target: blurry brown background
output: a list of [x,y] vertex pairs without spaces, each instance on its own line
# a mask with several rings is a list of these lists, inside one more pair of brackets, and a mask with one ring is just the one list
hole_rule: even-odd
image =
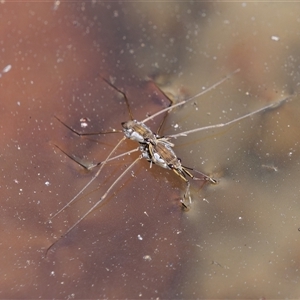
[[[298,298],[300,294],[299,282],[300,256],[299,145],[299,104],[298,97],[300,48],[298,3],[195,3],[171,2],[155,3],[86,1],[82,2],[48,1],[36,3],[18,3],[0,1],[0,51],[1,150],[1,165],[0,298],[7,298],[223,298]],[[184,96],[193,95],[216,82],[237,68],[242,68],[239,73],[216,89],[186,106],[173,110],[168,116],[162,133],[167,135],[194,128],[227,121],[295,93],[293,100],[227,128],[202,132],[175,140],[175,149],[184,164],[212,175],[221,180],[217,186],[206,185],[201,191],[196,183],[192,183],[193,206],[189,212],[182,212],[178,203],[186,185],[174,174],[143,161],[127,174],[101,207],[96,210],[68,235],[57,243],[44,258],[45,249],[71,226],[106,190],[113,181],[137,154],[107,165],[97,180],[76,203],[48,224],[47,220],[79,191],[96,171],[86,172],[57,149],[56,144],[85,163],[95,163],[104,159],[121,137],[117,134],[86,138],[76,136],[56,120],[55,115],[81,132],[80,119],[86,116],[89,120],[85,133],[121,127],[119,123],[129,118],[123,99],[103,82],[100,76],[113,79],[118,87],[126,91],[135,118],[141,120],[163,107],[162,97],[153,84],[145,82],[147,77],[161,78],[174,95]],[[122,145],[120,153],[137,147],[129,141]],[[158,121],[148,123],[155,131]]]

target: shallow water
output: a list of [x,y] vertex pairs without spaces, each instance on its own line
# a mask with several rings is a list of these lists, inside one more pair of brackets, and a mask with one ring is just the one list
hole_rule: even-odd
[[[189,3],[54,3],[1,3],[2,56],[0,70],[11,64],[11,69],[0,77],[2,109],[1,128],[3,133],[2,142],[1,253],[1,298],[27,297],[36,298],[155,298],[299,298],[299,171],[298,72],[299,50],[297,4]],[[56,120],[55,115],[77,130],[93,132],[117,127],[129,118],[123,99],[102,81],[100,76],[116,79],[115,84],[126,92],[135,118],[142,119],[167,104],[154,86],[145,80],[147,76],[163,79],[163,87],[182,97],[196,94],[237,68],[242,70],[213,91],[189,104],[171,111],[162,132],[168,134],[227,121],[293,94],[294,98],[278,107],[256,115],[226,128],[205,131],[176,139],[176,152],[185,165],[207,173],[219,180],[218,185],[206,185],[201,189],[198,182],[192,182],[192,206],[189,212],[182,212],[179,203],[186,185],[173,173],[141,161],[127,174],[102,205],[52,248],[45,259],[45,249],[91,206],[138,153],[108,165],[82,198],[49,224],[44,223],[83,187],[96,171],[86,172],[54,146],[57,145],[86,164],[102,161],[121,137],[117,134],[86,138],[76,136]],[[87,129],[81,128],[79,119],[83,117],[90,118]],[[122,145],[120,152],[135,148],[129,140]],[[147,123],[155,130],[161,121]]]

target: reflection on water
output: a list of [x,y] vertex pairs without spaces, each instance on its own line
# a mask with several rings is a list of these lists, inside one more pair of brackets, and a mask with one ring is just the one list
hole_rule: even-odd
[[[1,58],[2,140],[2,222],[1,251],[2,288],[0,294],[4,298],[29,297],[108,298],[295,298],[299,297],[298,250],[300,221],[298,200],[299,104],[297,93],[298,73],[297,4],[197,3],[89,3],[56,3],[3,3],[1,16],[4,50]],[[55,144],[87,164],[102,161],[121,137],[117,134],[94,137],[79,137],[62,126],[53,116],[58,117],[77,130],[119,129],[120,122],[128,120],[128,113],[121,97],[100,81],[99,75],[115,80],[115,84],[126,91],[135,118],[142,119],[165,105],[154,87],[145,82],[146,77],[162,75],[174,94],[196,94],[205,86],[211,85],[238,67],[242,71],[215,90],[188,105],[172,110],[163,129],[163,135],[227,121],[293,94],[294,98],[278,107],[256,115],[226,128],[205,131],[176,139],[176,152],[185,165],[207,173],[219,179],[218,185],[207,185],[200,189],[196,182],[192,182],[193,205],[189,212],[183,214],[178,203],[185,185],[175,174],[141,161],[108,197],[106,202],[57,244],[45,259],[45,249],[83,214],[103,193],[111,183],[138,153],[109,164],[88,192],[50,224],[46,221],[79,191],[96,171],[83,172],[82,168],[59,151]],[[127,141],[120,147],[120,153],[136,146]],[[81,118],[88,120],[86,128],[82,128]],[[147,124],[157,129],[158,121]]]

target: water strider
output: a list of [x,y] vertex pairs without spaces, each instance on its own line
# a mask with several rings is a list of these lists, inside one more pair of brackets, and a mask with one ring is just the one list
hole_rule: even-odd
[[[178,158],[173,149],[174,145],[170,140],[182,136],[205,130],[227,126],[258,113],[273,107],[277,106],[292,97],[287,97],[277,102],[266,106],[225,123],[216,124],[190,130],[176,134],[167,136],[160,136],[159,133],[165,119],[164,118],[156,134],[144,123],[163,113],[167,113],[172,109],[178,106],[185,104],[215,88],[240,70],[238,69],[210,87],[192,97],[175,104],[170,100],[170,106],[165,108],[141,121],[134,120],[131,112],[126,94],[113,85],[105,79],[104,79],[110,86],[123,95],[128,109],[131,120],[121,123],[123,129],[120,131],[113,130],[94,133],[79,133],[70,127],[58,118],[56,119],[77,135],[81,136],[110,133],[123,132],[124,136],[112,150],[104,161],[90,167],[88,169],[98,166],[100,168],[91,179],[70,201],[51,217],[49,221],[56,217],[56,216],[72,204],[99,175],[105,164],[112,160],[129,154],[136,151],[140,151],[141,155],[136,159],[120,174],[96,203],[82,216],[59,238],[48,247],[47,252],[62,238],[64,237],[85,218],[106,198],[108,194],[131,168],[141,159],[145,159],[150,163],[150,167],[154,164],[167,169],[171,170],[186,182],[186,188],[183,199],[181,202],[183,207],[187,208],[191,201],[189,188],[191,187],[188,178],[195,180],[201,180],[205,182],[216,183],[217,181],[209,176],[191,168],[182,165],[181,160]],[[138,147],[125,153],[116,156],[112,156],[125,139],[129,139],[138,143]],[[84,167],[87,168],[72,157],[61,149],[66,155]],[[195,177],[192,173],[193,171],[201,176]]]

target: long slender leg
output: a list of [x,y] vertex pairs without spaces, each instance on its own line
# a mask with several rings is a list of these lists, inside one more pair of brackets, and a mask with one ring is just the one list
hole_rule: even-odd
[[[292,98],[292,96],[289,96],[277,102],[264,107],[235,119],[228,122],[204,127],[190,130],[179,134],[168,136],[168,138],[173,137],[171,138],[175,138],[179,136],[184,136],[189,134],[190,133],[198,132],[199,131],[213,128],[217,128],[226,126],[242,120],[255,114],[266,110],[270,108],[277,107],[283,103],[284,102]],[[179,172],[176,170],[174,170],[179,176],[185,180],[185,176],[180,175],[183,173],[187,175],[194,180],[202,180],[204,179],[209,181],[214,184],[218,182],[216,180],[197,170],[184,166],[182,166],[182,170],[183,171]],[[190,185],[188,182],[184,198],[185,199],[188,197],[191,202],[190,194],[190,190],[189,189]],[[201,178],[195,177],[193,174],[188,171],[189,170],[190,170],[199,174],[203,177]],[[184,201],[182,200],[181,202],[183,207],[188,210],[188,207]]]
[[[190,183],[188,179],[186,179],[186,184],[187,184],[185,192],[182,200],[180,201],[182,206],[184,210],[189,210],[190,206],[192,202],[190,191]],[[208,177],[204,174],[200,172],[199,172],[202,176],[203,174],[203,178],[199,178],[192,175],[192,180],[199,180],[204,182],[202,185],[202,187],[205,182],[205,181],[209,181],[214,184],[218,183],[217,182],[217,181],[209,177],[207,178]],[[195,171],[197,170],[192,170]]]
[[294,96],[289,96],[279,101],[266,106],[254,111],[239,117],[235,119],[228,122],[211,125],[186,131],[178,134],[170,135],[169,134],[168,138],[176,138],[182,136],[186,136],[189,134],[202,131],[205,130],[211,129],[224,127],[229,125],[240,121],[244,119],[254,115],[258,113],[266,110],[270,108],[276,107],[286,101],[292,98]]
[[46,256],[49,251],[60,239],[64,237],[72,230],[83,220],[98,206],[103,202],[109,193],[113,188],[123,177],[142,157],[143,156],[139,156],[138,158],[133,161],[111,185],[98,201],[82,216],[81,216],[79,220],[68,229],[60,238],[55,241],[48,247],[46,251]]
[[[190,183],[188,180],[186,181],[187,185],[184,195],[183,199],[181,200],[180,201],[183,209],[185,210],[189,210],[189,206],[191,205],[192,199],[191,201],[190,190]],[[188,200],[188,203],[185,201]]]
[[[179,168],[173,168],[174,173],[178,175],[179,177],[185,181],[187,185],[186,188],[183,198],[180,202],[181,202],[183,209],[188,210],[191,203],[192,202],[190,194],[190,183],[188,179],[187,180],[187,176],[193,179],[194,180],[200,180],[204,182],[207,181],[209,181],[214,184],[218,182],[214,179],[208,176],[203,173],[198,171],[191,168],[187,168],[187,167],[182,166]],[[191,173],[186,169],[189,169],[199,173],[200,175],[201,173],[202,178],[195,177],[195,176]]]
[[[86,189],[99,175],[102,170],[104,165],[109,161],[131,153],[137,151],[139,148],[122,154],[111,158],[112,155],[119,146],[126,138],[127,137],[123,137],[114,148],[103,162],[100,162],[90,167],[87,167],[83,164],[78,161],[70,155],[61,149],[59,146],[55,145],[60,150],[71,159],[87,170],[89,170],[97,166],[100,166],[100,168],[97,172],[92,178],[74,197],[64,206],[49,219],[50,220],[51,220],[68,207],[77,199],[79,195],[83,193]],[[103,134],[112,133],[118,133],[123,132],[122,130],[116,131],[117,130],[88,133],[81,133],[75,130],[62,121],[61,119],[56,116],[54,116],[59,122],[67,128],[74,133],[79,136],[87,136]],[[118,92],[122,94],[125,100],[128,110],[129,114],[132,120],[132,114],[130,108],[128,99],[125,93],[120,90],[117,88],[104,78],[102,78],[107,84],[113,88]]]
[[[104,134],[113,133],[120,133],[123,131],[121,130],[111,130],[98,132],[86,133],[81,133],[75,130],[62,121],[61,119],[56,116],[54,116],[57,120],[71,131],[77,135],[80,136],[87,136]],[[128,99],[125,93],[118,88],[112,84],[106,79],[103,77],[101,77],[104,82],[105,82],[111,87],[123,96],[127,107],[130,118],[133,120],[133,116],[131,111]]]
[[58,145],[54,144],[54,146],[60,150],[62,152],[68,157],[82,167],[87,170],[91,169],[78,161],[72,156],[59,147]]
[[167,107],[167,111],[166,111],[164,116],[157,130],[156,129],[156,134],[159,135],[162,128],[165,122],[166,118],[168,114],[171,110],[172,105],[173,107],[174,102],[171,98],[167,96],[167,95],[159,86],[155,84],[155,82],[152,83],[155,85],[155,86],[165,98],[169,101],[169,105]]
[[127,108],[130,116],[131,120],[133,120],[133,116],[131,111],[128,99],[126,95],[126,93],[125,93],[111,83],[106,79],[103,77],[101,77],[103,81],[104,81],[110,86],[118,92],[124,97]]
[[[217,180],[197,170],[189,167],[183,166],[182,167],[183,171],[190,177],[194,180],[204,180],[208,181],[213,184],[216,184],[217,182]],[[203,177],[201,178],[195,177],[193,174],[188,171],[189,170],[190,170],[199,174]]]
[[[91,170],[98,166],[102,165],[104,162],[104,161],[96,163],[92,165],[87,167],[87,166],[81,163],[75,158],[66,152],[57,145],[55,144],[53,145],[56,147],[68,157],[76,163],[82,167],[87,170]],[[110,158],[105,161],[108,162],[109,162],[122,157],[125,156],[129,155],[132,153],[136,152],[140,150],[140,148],[139,147],[134,149],[123,153]]]
[[145,118],[142,122],[144,123],[163,113],[168,111],[169,110],[187,103],[204,94],[214,89],[225,81],[232,77],[232,76],[240,71],[240,69],[236,69],[236,70],[225,77],[219,81],[203,91],[185,100],[179,102],[175,104],[170,107],[165,108],[154,114],[149,117]]
[[102,170],[104,166],[108,161],[113,153],[126,138],[124,137],[123,137],[110,153],[107,157],[102,163],[99,169],[95,175],[92,178],[77,194],[65,205],[50,218],[49,221],[50,221],[63,211],[68,207],[78,198],[78,196],[82,194],[86,189],[98,176]]
[[122,133],[122,130],[111,130],[98,132],[86,133],[81,133],[77,131],[71,127],[69,126],[65,123],[59,118],[56,116],[54,116],[59,122],[67,128],[74,133],[79,136],[86,136],[99,135],[103,134],[118,133]]

